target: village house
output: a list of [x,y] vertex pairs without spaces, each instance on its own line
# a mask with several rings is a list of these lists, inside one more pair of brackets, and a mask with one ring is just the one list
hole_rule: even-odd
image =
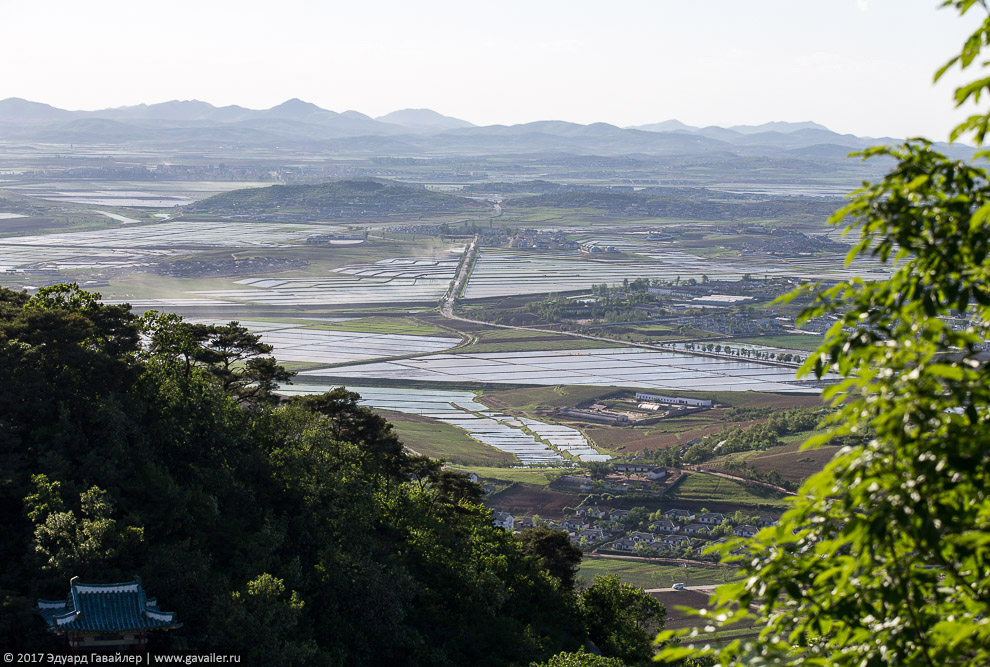
[[633,551],[637,542],[630,537],[623,537],[612,542],[610,545],[613,549],[623,551]]
[[761,515],[756,518],[756,522],[759,527],[765,527],[772,526],[777,524],[777,520],[769,516]]
[[669,535],[662,538],[662,543],[672,547],[679,547],[685,544],[690,544],[691,540],[687,537],[682,535]]
[[649,533],[639,532],[633,532],[626,537],[636,543],[642,542],[646,542],[648,543],[653,541],[657,538],[655,536]]
[[510,514],[506,512],[497,512],[494,513],[494,522],[496,526],[511,532],[514,527],[514,517]]
[[697,517],[698,522],[709,525],[720,525],[727,519],[722,513],[706,513]]
[[592,527],[588,521],[582,518],[576,517],[570,517],[561,522],[561,527],[566,530],[573,532],[586,530]]
[[701,534],[706,535],[710,534],[710,528],[704,524],[696,523],[691,523],[683,528],[683,532],[687,534]]
[[522,519],[515,523],[515,526],[521,530],[531,529],[536,526],[532,516],[527,516],[522,518]]
[[593,528],[579,532],[575,535],[579,538],[583,538],[593,542],[599,542],[604,540],[606,536],[605,531],[597,528]]
[[609,513],[609,518],[614,521],[624,521],[629,514],[629,510],[621,509],[614,509]]
[[695,515],[686,510],[678,509],[672,509],[665,512],[663,516],[667,519],[674,520],[691,520],[695,518]]
[[744,525],[736,528],[733,532],[734,535],[741,537],[753,537],[759,532],[759,528],[749,525]]
[[606,509],[595,506],[590,506],[588,507],[578,508],[575,513],[576,515],[595,519],[600,519],[608,515],[608,510]]
[[650,526],[650,530],[656,532],[672,533],[677,531],[679,527],[678,525],[669,520],[659,520],[654,522]]

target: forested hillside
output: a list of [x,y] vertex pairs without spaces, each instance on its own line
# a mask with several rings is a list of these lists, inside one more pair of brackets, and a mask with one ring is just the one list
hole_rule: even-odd
[[482,202],[432,191],[420,186],[408,186],[390,181],[364,179],[335,181],[317,184],[295,185],[275,185],[267,187],[241,189],[215,195],[186,207],[183,212],[191,214],[207,214],[225,217],[251,217],[258,220],[279,220],[302,215],[311,218],[349,218],[365,216],[385,216],[398,213],[452,212],[462,210],[479,211],[485,209]]
[[601,209],[615,216],[641,216],[706,220],[738,220],[750,218],[781,218],[799,215],[812,215],[824,218],[832,214],[840,204],[837,200],[806,197],[782,197],[752,202],[752,198],[703,190],[687,191],[680,189],[668,191],[657,187],[636,191],[617,191],[606,189],[551,191],[545,194],[515,198],[508,201],[506,206],[519,207],[581,208]]
[[563,651],[593,646],[630,664],[644,663],[652,655],[651,632],[662,626],[664,608],[642,592],[605,577],[579,594],[572,589],[579,554],[561,533],[518,539],[493,525],[490,512],[480,504],[480,488],[462,475],[442,470],[439,462],[407,453],[387,422],[356,403],[357,395],[344,391],[280,402],[271,390],[289,375],[266,354],[271,350],[239,325],[196,325],[153,312],[139,319],[125,306],[101,304],[97,296],[65,285],[41,289],[36,296],[0,290],[0,505],[0,642],[11,650],[57,651],[61,646],[32,610],[37,598],[63,598],[71,576],[92,583],[126,581],[138,575],[163,608],[176,612],[184,627],[153,639],[152,651],[238,654],[251,665],[527,665]]

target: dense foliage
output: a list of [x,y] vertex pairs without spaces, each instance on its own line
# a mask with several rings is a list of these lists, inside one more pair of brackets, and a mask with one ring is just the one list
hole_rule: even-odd
[[[481,488],[430,459],[408,454],[385,420],[357,404],[358,395],[343,390],[279,403],[270,390],[288,375],[267,356],[268,348],[238,325],[191,325],[174,316],[152,313],[138,319],[126,306],[106,305],[72,285],[41,289],[35,297],[0,290],[0,499],[0,643],[12,650],[53,650],[59,646],[31,611],[36,597],[63,597],[73,575],[90,582],[125,581],[138,574],[165,609],[177,612],[185,627],[157,638],[157,650],[238,652],[247,665],[521,665],[585,646],[603,622],[594,616],[608,601],[591,608],[572,589],[575,561],[570,545],[546,534],[519,540],[493,525],[491,513],[480,504]],[[602,635],[623,656],[642,638],[638,621],[627,614]]]
[[[832,220],[860,236],[849,256],[871,255],[893,266],[891,278],[881,281],[854,280],[817,292],[804,318],[833,314],[841,318],[803,369],[819,376],[832,371],[846,379],[826,391],[835,408],[829,433],[817,442],[842,437],[848,441],[824,471],[808,480],[779,524],[746,544],[740,557],[746,579],[719,589],[715,608],[704,614],[711,630],[739,622],[756,622],[760,630],[758,639],[734,642],[718,652],[722,664],[826,665],[990,665],[990,369],[984,349],[990,334],[990,178],[985,168],[945,158],[923,140],[911,140],[898,147],[866,150],[865,157],[888,156],[897,164],[878,184],[865,184]],[[970,66],[990,39],[990,18],[986,18],[950,65]],[[990,112],[971,116],[953,136],[970,134],[981,142],[990,123]],[[979,100],[990,87],[990,79],[983,78],[956,91],[956,101]],[[945,2],[962,13],[987,4],[973,0]],[[674,659],[688,650],[677,648],[665,654]]]

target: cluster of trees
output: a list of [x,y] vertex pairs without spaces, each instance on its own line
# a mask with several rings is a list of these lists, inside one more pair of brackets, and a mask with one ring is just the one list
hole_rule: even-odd
[[818,427],[822,419],[821,410],[807,408],[798,408],[774,413],[766,420],[745,428],[727,428],[717,433],[706,436],[685,451],[682,458],[685,464],[695,464],[707,461],[718,455],[745,451],[760,450],[780,445],[780,436],[811,430]]
[[[569,318],[588,319],[601,322],[618,322],[647,319],[650,317],[634,307],[641,305],[660,306],[662,302],[661,298],[644,291],[637,291],[620,295],[600,296],[592,303],[580,303],[575,300],[559,297],[552,297],[542,300],[531,302],[528,307],[530,312],[547,322],[557,322]],[[660,310],[657,314],[662,315],[666,312]]]
[[685,349],[705,351],[728,355],[732,355],[761,360],[771,360],[775,361],[799,363],[803,362],[805,357],[794,353],[759,350],[743,346],[732,348],[731,346],[718,343],[694,343],[690,342],[684,344]]
[[11,650],[54,650],[58,645],[32,610],[36,597],[58,599],[74,575],[88,582],[126,581],[138,574],[165,609],[176,611],[185,627],[157,638],[157,650],[236,653],[248,664],[524,665],[593,644],[605,654],[635,665],[650,659],[652,633],[662,625],[663,611],[646,596],[611,579],[597,580],[580,594],[574,590],[575,557],[564,533],[549,542],[537,535],[520,540],[494,526],[479,486],[430,459],[407,453],[387,422],[357,403],[359,396],[341,389],[319,396],[280,401],[273,390],[290,375],[269,356],[270,349],[239,325],[208,326],[153,312],[139,318],[125,306],[102,304],[97,296],[65,285],[41,289],[35,296],[0,290],[0,503],[0,643]]

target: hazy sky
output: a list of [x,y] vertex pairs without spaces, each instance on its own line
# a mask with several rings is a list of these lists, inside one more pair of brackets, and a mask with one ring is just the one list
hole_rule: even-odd
[[876,136],[926,136],[943,140],[958,115],[952,111],[951,82],[932,86],[932,73],[955,52],[980,18],[976,9],[964,22],[950,10],[937,10],[938,0],[479,0],[235,0],[121,0],[0,0],[0,98],[15,96],[73,109],[90,109],[188,98],[265,109],[295,96],[335,111],[354,109],[375,116],[400,108],[427,107],[480,124],[514,123],[548,119],[633,125],[675,118],[696,125],[816,120],[837,131]]

